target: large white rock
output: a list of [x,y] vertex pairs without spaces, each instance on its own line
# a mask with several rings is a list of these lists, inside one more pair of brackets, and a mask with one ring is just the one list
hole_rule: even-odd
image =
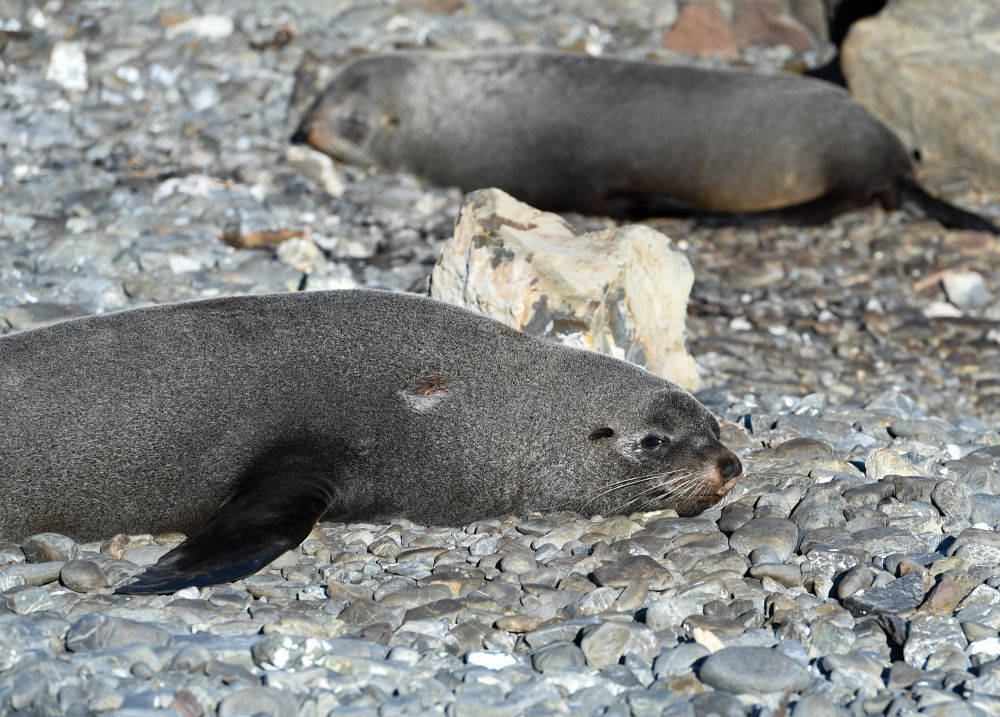
[[842,47],[842,66],[852,95],[900,135],[908,146],[919,149],[926,168],[942,178],[967,177],[988,188],[1000,187],[1000,55],[1000,3],[995,0],[891,0],[881,13],[854,23]]
[[453,238],[446,243],[433,272],[431,291],[434,298],[469,308],[531,334],[598,351],[631,361],[694,391],[700,384],[696,365],[684,346],[687,303],[694,276],[689,260],[666,236],[646,226],[636,225],[579,235],[560,215],[539,211],[494,188],[472,192],[465,199]]

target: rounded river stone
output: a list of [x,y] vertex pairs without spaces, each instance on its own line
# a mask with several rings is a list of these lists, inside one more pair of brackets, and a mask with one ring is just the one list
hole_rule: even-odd
[[716,689],[734,693],[754,693],[797,692],[808,686],[812,679],[798,662],[779,652],[767,648],[735,646],[722,649],[707,658],[700,669],[699,678]]

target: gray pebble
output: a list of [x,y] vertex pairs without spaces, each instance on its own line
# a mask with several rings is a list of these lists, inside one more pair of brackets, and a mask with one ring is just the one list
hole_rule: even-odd
[[2,569],[4,575],[19,576],[25,585],[34,586],[40,586],[58,580],[61,568],[65,564],[56,560],[47,562],[16,564],[8,565]]
[[284,691],[271,688],[243,688],[228,694],[219,704],[217,714],[221,717],[239,717],[245,715],[251,715],[266,714],[270,717],[294,717],[298,712],[298,699]]
[[791,713],[792,717],[846,717],[847,712],[828,700],[818,696],[812,695],[802,697],[794,703]]
[[167,633],[154,625],[101,615],[91,614],[80,619],[67,631],[65,639],[66,649],[72,652],[90,652],[129,645],[137,643],[154,647],[160,647],[169,644],[171,639]]
[[499,561],[498,566],[503,572],[518,574],[538,568],[537,563],[531,554],[522,552],[516,552],[505,556]]
[[162,545],[150,544],[127,549],[122,554],[122,559],[140,566],[147,567],[156,563],[162,556],[168,552],[170,548]]
[[63,565],[59,574],[60,581],[67,587],[77,592],[89,592],[107,587],[107,581],[95,562],[88,560],[71,560]]
[[970,495],[970,514],[969,518],[972,523],[983,523],[990,526],[995,526],[1000,520],[1000,496],[990,494],[978,493]]
[[836,585],[836,594],[838,599],[844,600],[858,592],[872,586],[875,576],[874,570],[868,565],[856,565],[841,575]]
[[944,516],[968,519],[971,514],[972,507],[969,494],[965,487],[952,480],[945,480],[938,483],[931,494],[931,500]]
[[747,555],[756,548],[766,546],[774,550],[782,561],[790,557],[798,544],[798,529],[793,522],[782,518],[757,518],[748,522],[735,531],[730,537],[729,541],[731,547],[743,555]]
[[656,658],[653,665],[653,674],[658,679],[665,676],[682,674],[690,670],[695,663],[711,654],[705,646],[695,643],[681,643],[670,649],[662,651]]
[[756,548],[750,552],[749,557],[752,565],[757,565],[765,563],[780,563],[782,561],[777,552],[769,546],[764,545]]
[[21,543],[21,548],[28,562],[35,563],[50,561],[66,561],[74,559],[79,551],[77,543],[66,536],[56,533],[41,533],[27,538]]
[[22,614],[53,609],[54,603],[48,592],[43,587],[27,587],[7,591],[4,595],[6,607],[15,613]]
[[599,669],[616,664],[625,653],[632,653],[651,662],[658,652],[656,637],[650,629],[644,626],[627,623],[605,622],[585,630],[580,645],[588,664]]
[[796,692],[804,689],[813,681],[804,668],[794,660],[774,650],[758,647],[726,647],[709,656],[701,666],[698,675],[701,680],[719,690],[737,693],[755,693]]
[[577,603],[578,615],[594,615],[609,611],[617,599],[621,589],[610,587],[599,587],[592,590],[581,597]]
[[663,590],[676,585],[676,578],[655,560],[648,556],[639,555],[603,565],[594,571],[594,578],[600,586],[623,587],[635,580],[645,581],[650,589],[657,590]]
[[574,644],[561,642],[550,644],[533,653],[531,657],[532,666],[541,673],[550,669],[580,666],[586,664],[587,660],[582,650]]
[[914,610],[924,599],[925,589],[922,577],[917,572],[912,572],[881,587],[872,587],[853,594],[844,600],[844,606],[855,616],[886,613],[893,614]]
[[768,578],[773,580],[786,587],[790,587],[802,584],[802,576],[800,568],[796,565],[783,563],[763,563],[750,568],[749,573],[752,577],[759,579]]
[[[910,620],[906,641],[903,649],[905,661],[914,668],[923,669],[931,656],[947,648],[957,648],[960,654],[966,643],[966,638],[957,619],[950,615],[931,612],[921,612]],[[965,667],[959,664],[959,670]]]

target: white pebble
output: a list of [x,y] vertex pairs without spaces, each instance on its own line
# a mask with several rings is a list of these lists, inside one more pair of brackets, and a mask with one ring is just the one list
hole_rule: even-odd
[[53,46],[45,76],[46,80],[58,84],[67,90],[78,91],[84,91],[88,89],[87,72],[87,62],[84,50],[80,43],[71,41],[59,41]]
[[994,656],[1000,655],[1000,638],[996,637],[992,637],[975,641],[969,644],[969,655],[981,654],[985,653]]
[[494,670],[503,669],[517,664],[517,660],[513,655],[504,652],[486,651],[474,651],[469,653],[466,658],[467,665],[468,664]]
[[954,318],[963,316],[962,311],[950,303],[942,301],[934,301],[923,309],[923,313],[926,318]]
[[961,308],[972,308],[982,306],[992,301],[992,296],[982,276],[975,272],[959,272],[945,275],[942,279],[942,285],[948,298],[951,303]]
[[206,15],[193,18],[168,28],[168,36],[173,37],[183,34],[192,34],[199,37],[213,39],[219,39],[227,37],[234,32],[234,22],[229,16],[216,15]]

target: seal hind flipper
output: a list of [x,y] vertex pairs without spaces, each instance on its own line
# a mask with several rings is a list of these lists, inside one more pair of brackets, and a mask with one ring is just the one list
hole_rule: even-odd
[[330,474],[317,469],[317,462],[305,457],[294,456],[283,458],[257,470],[205,525],[144,572],[136,582],[116,588],[117,594],[166,594],[191,586],[199,587],[238,579],[256,572],[286,551],[296,547],[306,538],[319,519],[327,510],[331,501]]
[[948,228],[987,232],[1000,236],[1000,227],[986,218],[931,195],[918,184],[914,177],[904,177],[899,180],[899,199],[902,204],[914,204],[919,211],[929,218],[936,220]]

